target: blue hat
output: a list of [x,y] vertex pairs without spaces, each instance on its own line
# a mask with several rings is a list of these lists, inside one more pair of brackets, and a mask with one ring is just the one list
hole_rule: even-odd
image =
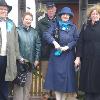
[[74,14],[69,7],[65,7],[63,8],[62,8],[58,15],[67,14],[71,15],[69,16],[72,17],[74,16]]
[[56,5],[52,2],[47,2],[46,5],[47,8],[52,7],[54,7]]

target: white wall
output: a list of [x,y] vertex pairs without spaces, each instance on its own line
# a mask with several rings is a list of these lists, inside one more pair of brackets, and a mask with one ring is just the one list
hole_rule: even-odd
[[12,6],[12,10],[11,11],[8,15],[8,17],[14,21],[17,27],[18,23],[18,0],[4,0],[6,1],[8,5]]
[[[36,25],[36,7],[35,0],[26,0],[26,4],[26,11],[30,11],[33,15],[33,20],[32,25],[35,29]],[[27,8],[31,8],[29,9],[27,9]]]
[[[7,4],[11,6],[12,6],[12,10],[11,11],[8,15],[8,17],[14,21],[17,27],[18,25],[18,0],[6,0]],[[35,0],[26,0],[26,10],[29,10],[33,15],[33,20],[32,25],[35,29],[36,25],[36,7]],[[28,6],[30,9],[27,9]]]

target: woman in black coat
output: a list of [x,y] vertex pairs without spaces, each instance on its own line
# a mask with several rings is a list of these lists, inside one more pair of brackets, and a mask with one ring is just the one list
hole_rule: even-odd
[[80,37],[78,42],[77,51],[77,56],[75,61],[75,65],[78,66],[80,63],[81,60],[80,80],[80,84],[79,89],[84,92],[85,92],[86,96],[86,100],[100,100],[100,5],[96,5],[88,9],[88,14],[87,12],[89,20],[88,19],[87,24],[84,24],[80,33]]

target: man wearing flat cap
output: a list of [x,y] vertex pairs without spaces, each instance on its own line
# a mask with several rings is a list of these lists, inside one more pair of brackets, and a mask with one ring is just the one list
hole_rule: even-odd
[[17,58],[18,60],[20,56],[19,52],[18,39],[18,33],[17,35],[16,27],[12,20],[8,18],[8,13],[11,11],[12,7],[13,6],[9,6],[4,0],[1,0],[0,3],[0,100],[8,100],[8,81],[13,81],[15,78],[17,73],[16,60]]
[[47,30],[48,30],[48,29],[52,24],[56,22],[56,7],[54,3],[52,2],[48,2],[46,3],[47,13],[45,13],[45,17],[38,21],[36,28],[40,36],[41,40],[41,45],[42,43],[41,48],[41,66],[43,78],[44,78],[47,70],[49,56],[50,54],[50,50],[51,48],[49,44],[45,41],[43,37],[43,33]]

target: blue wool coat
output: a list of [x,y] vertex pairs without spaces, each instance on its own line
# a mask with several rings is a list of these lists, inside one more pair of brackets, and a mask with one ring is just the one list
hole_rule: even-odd
[[[48,67],[47,74],[45,78],[44,88],[48,90],[58,91],[65,92],[76,92],[77,88],[76,81],[76,75],[74,65],[75,51],[75,47],[78,37],[78,31],[76,27],[73,23],[70,23],[70,28],[66,29],[68,30],[62,31],[64,30],[59,30],[59,38],[60,36],[59,42],[60,46],[68,46],[69,48],[69,50],[62,52],[63,53],[59,56],[55,56],[54,54],[55,50],[55,48],[52,49],[50,56]],[[44,38],[48,43],[53,44],[54,39],[55,40],[53,36],[54,32],[57,27],[57,24],[56,23],[50,27],[47,32],[44,33]]]

